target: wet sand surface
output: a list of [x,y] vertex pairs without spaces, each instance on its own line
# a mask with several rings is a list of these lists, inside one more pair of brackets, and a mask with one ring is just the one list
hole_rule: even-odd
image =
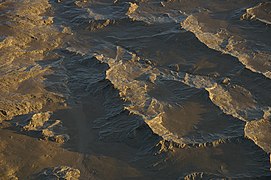
[[132,1],[116,0],[0,0],[0,179],[158,179],[271,179],[270,165],[271,139],[271,1],[265,0],[233,0],[225,1],[205,0],[169,0],[165,1],[149,0],[138,0]]

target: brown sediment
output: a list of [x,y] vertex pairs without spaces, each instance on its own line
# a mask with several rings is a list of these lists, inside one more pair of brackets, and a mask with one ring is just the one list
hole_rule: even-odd
[[135,12],[138,7],[139,6],[135,3],[130,3],[130,5],[127,12],[127,15],[129,15]]
[[0,129],[1,140],[0,145],[0,175],[1,179],[21,178],[34,179],[43,172],[48,169],[54,169],[54,167],[63,166],[67,166],[71,168],[80,170],[80,178],[84,179],[99,178],[107,178],[109,173],[113,177],[139,177],[140,173],[128,164],[119,160],[109,156],[95,155],[84,155],[80,153],[66,150],[59,146],[59,144],[48,141],[40,140],[13,132],[14,131]]
[[[174,142],[181,145],[188,144],[204,144],[206,140],[199,141],[188,138],[186,135],[193,131],[199,122],[191,122],[194,117],[190,114],[196,109],[199,114],[194,121],[201,121],[201,115],[205,110],[199,113],[199,109],[191,108],[185,110],[186,106],[182,104],[176,107],[175,103],[170,104],[162,99],[159,99],[156,94],[161,93],[161,95],[168,95],[164,92],[155,87],[159,84],[160,80],[171,80],[180,81],[192,87],[201,88],[206,88],[206,90],[210,92],[210,98],[214,104],[221,108],[225,113],[238,118],[245,119],[241,116],[248,110],[245,108],[254,108],[254,103],[252,97],[251,103],[247,97],[242,98],[248,106],[242,105],[242,101],[238,102],[228,99],[234,96],[233,92],[226,90],[219,86],[220,90],[214,92],[208,88],[216,87],[217,84],[212,80],[201,77],[191,76],[187,74],[182,77],[168,76],[164,76],[162,72],[158,69],[153,67],[139,58],[134,54],[127,51],[119,47],[117,51],[117,57],[114,59],[105,57],[102,55],[97,55],[96,58],[102,62],[108,64],[109,68],[106,73],[106,77],[119,91],[120,96],[126,101],[131,102],[124,108],[133,114],[140,115],[150,127],[152,131],[160,136],[165,140]],[[223,142],[223,138],[217,137],[212,141],[217,142]],[[174,120],[179,121],[178,116],[183,120],[178,124],[174,123]],[[206,122],[206,126],[213,126]],[[186,130],[186,126],[188,126],[189,130]],[[223,100],[221,100],[225,97],[229,97]],[[176,114],[172,112],[176,110]],[[180,129],[177,131],[173,130],[175,129]],[[185,123],[185,126],[180,124]],[[235,111],[234,108],[238,108]],[[239,134],[240,137],[243,134]],[[186,118],[186,113],[188,113]]]
[[67,179],[78,180],[80,177],[80,171],[78,169],[70,168],[72,167],[62,166],[57,166],[59,167],[49,168],[40,173],[37,177],[39,179]]
[[[203,13],[196,15],[191,15],[186,18],[186,20],[181,23],[181,26],[188,31],[194,33],[196,37],[210,48],[233,56],[238,58],[240,62],[244,64],[247,68],[254,72],[257,72],[262,74],[269,78],[270,78],[270,74],[271,70],[270,60],[271,56],[269,52],[265,51],[261,51],[257,50],[257,47],[254,47],[247,42],[246,39],[242,39],[240,36],[231,34],[226,28],[222,21],[216,20],[211,20],[215,25],[209,24],[208,21],[211,21],[209,15]],[[213,22],[218,21],[215,23]]]
[[[196,108],[189,108],[191,111],[185,112],[186,104],[179,105],[179,109],[174,113],[173,111],[177,106],[163,102],[163,98],[160,100],[155,98],[154,93],[147,92],[149,88],[158,84],[163,80],[167,80],[180,81],[189,86],[200,89],[204,89],[209,93],[209,97],[213,104],[217,105],[224,113],[236,118],[235,121],[241,120],[246,122],[260,119],[266,116],[267,110],[265,106],[261,107],[257,102],[249,91],[242,87],[231,83],[228,81],[216,82],[216,80],[208,77],[191,75],[186,73],[174,74],[165,76],[161,70],[155,68],[141,60],[135,55],[118,47],[117,56],[115,59],[107,58],[102,55],[96,56],[97,59],[109,65],[107,72],[107,79],[113,83],[114,87],[118,89],[121,97],[126,101],[132,103],[125,108],[132,113],[141,116],[149,126],[153,132],[161,136],[164,140],[176,143],[173,147],[179,147],[192,146],[200,147],[215,146],[233,141],[243,136],[244,126],[240,124],[240,132],[235,135],[229,135],[215,136],[216,133],[220,134],[219,129],[224,129],[221,124],[223,118],[219,117],[220,123],[216,127],[212,127],[217,119],[216,118],[209,115],[208,119],[211,122],[206,122],[200,118],[205,112],[201,112]],[[192,132],[197,130],[209,132],[214,139],[203,134],[198,139]],[[195,122],[191,122],[193,119],[192,111],[196,111],[199,115],[195,117]],[[169,96],[166,92],[159,92],[159,89],[155,89],[155,94],[159,93]],[[165,148],[172,148],[164,146],[162,141],[161,152]],[[205,126],[199,126],[198,123],[204,123]],[[231,123],[238,123],[233,121]],[[185,117],[186,113],[188,117]],[[229,121],[229,117],[226,121]],[[180,123],[184,123],[182,126]],[[214,131],[218,129],[218,132]],[[165,90],[167,91],[168,86]],[[215,119],[212,123],[213,118]]]
[[59,143],[63,143],[69,140],[69,135],[65,134],[63,134],[63,128],[61,120],[55,120],[51,119],[51,116],[52,112],[42,112],[44,113],[39,113],[33,114],[31,118],[29,118],[25,117],[25,119],[21,118],[17,118],[16,121],[16,126],[20,128],[20,130],[26,132],[26,134],[35,134],[36,136],[45,140],[51,140]]
[[252,140],[266,152],[270,154],[271,152],[270,140],[271,124],[269,119],[260,119],[262,120],[257,120],[249,122],[248,121],[245,127],[245,136]]
[[247,10],[246,18],[252,16],[261,21],[267,12],[258,11],[266,8],[268,3],[261,3],[250,0],[244,0],[221,3],[212,0],[202,1],[194,0],[155,2],[157,1],[93,1],[77,0],[53,1],[39,0],[15,1],[11,0],[0,3],[0,55],[0,179],[40,179],[44,178],[85,179],[165,179],[230,178],[261,178],[270,177],[270,87],[270,42],[264,39],[269,30],[269,26],[249,21],[239,21],[246,8],[256,6]]
[[108,19],[106,20],[100,20],[100,22],[98,22],[94,20],[94,21],[90,23],[89,29],[90,31],[94,31],[105,28],[107,26],[110,24],[114,23]]
[[246,13],[244,15],[243,13],[242,19],[255,19],[267,24],[271,24],[271,3],[269,2],[264,2],[257,5],[257,6],[246,9]]
[[[40,0],[36,1],[9,1],[1,2],[1,7],[5,10],[1,17],[0,21],[6,25],[7,31],[1,31],[3,38],[0,43],[0,64],[1,68],[0,91],[0,110],[1,108],[0,119],[1,124],[5,120],[10,120],[19,115],[23,115],[44,110],[53,110],[66,108],[64,96],[56,93],[47,91],[44,83],[45,75],[51,74],[50,65],[44,66],[39,62],[48,58],[48,52],[57,48],[61,43],[62,34],[53,25],[53,18],[44,14],[52,7],[47,0]],[[50,157],[54,156],[57,145],[41,141],[28,137],[19,135],[3,128],[0,129],[1,137],[1,147],[0,151],[1,157],[1,163],[0,177],[4,179],[14,179],[28,176],[40,168],[44,168],[45,164],[50,166]],[[41,134],[34,137],[39,137],[52,138],[56,141],[61,142],[63,141],[62,135],[55,135],[53,129],[59,122],[50,123],[45,125],[48,121],[49,113],[35,113],[27,125],[22,121],[19,122],[23,131],[36,131]],[[45,154],[50,152],[52,156]]]
[[[5,39],[0,43],[1,51],[0,63],[1,65],[1,77],[0,81],[1,89],[0,109],[2,109],[0,120],[8,120],[17,115],[29,114],[28,113],[42,110],[46,105],[50,105],[53,110],[55,106],[65,107],[63,96],[54,93],[46,91],[43,82],[45,75],[51,73],[50,66],[41,66],[38,62],[46,58],[46,53],[58,47],[61,43],[61,34],[52,24],[54,18],[42,15],[51,7],[47,0],[41,0],[37,1],[23,2],[18,3],[14,2],[2,2],[2,6],[11,10],[4,14],[5,20],[10,33],[5,35]],[[29,90],[25,92],[24,87],[25,85]]]

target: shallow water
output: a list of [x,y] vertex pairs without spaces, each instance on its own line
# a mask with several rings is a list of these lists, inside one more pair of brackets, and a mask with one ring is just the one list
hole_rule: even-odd
[[205,1],[195,0],[142,1],[110,0],[19,0],[0,1],[0,72],[1,76],[0,103],[0,178],[5,179],[15,178],[24,179],[40,179],[47,176],[44,169],[62,166],[67,166],[79,170],[81,179],[173,179],[270,178],[271,126],[271,39],[271,2],[262,0],[230,0],[225,2],[210,0]]

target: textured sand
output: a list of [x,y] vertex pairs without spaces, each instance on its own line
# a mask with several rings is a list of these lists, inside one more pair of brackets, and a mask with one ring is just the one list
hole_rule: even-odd
[[93,1],[81,0],[6,0],[0,2],[0,171],[0,179],[173,179],[270,178],[271,128],[270,122],[271,106],[271,79],[270,2],[257,0],[232,0],[225,2],[210,0],[203,1],[197,0],[140,1],[112,0]]

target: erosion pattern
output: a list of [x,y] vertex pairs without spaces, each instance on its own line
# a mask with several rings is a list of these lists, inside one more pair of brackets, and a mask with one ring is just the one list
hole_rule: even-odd
[[211,179],[234,178],[270,178],[271,144],[271,2],[262,0],[230,0],[226,2],[211,0],[169,0],[165,1],[149,0],[137,0],[133,1],[119,0],[6,0],[0,2],[0,86],[0,179],[123,179],[127,178],[148,179]]

